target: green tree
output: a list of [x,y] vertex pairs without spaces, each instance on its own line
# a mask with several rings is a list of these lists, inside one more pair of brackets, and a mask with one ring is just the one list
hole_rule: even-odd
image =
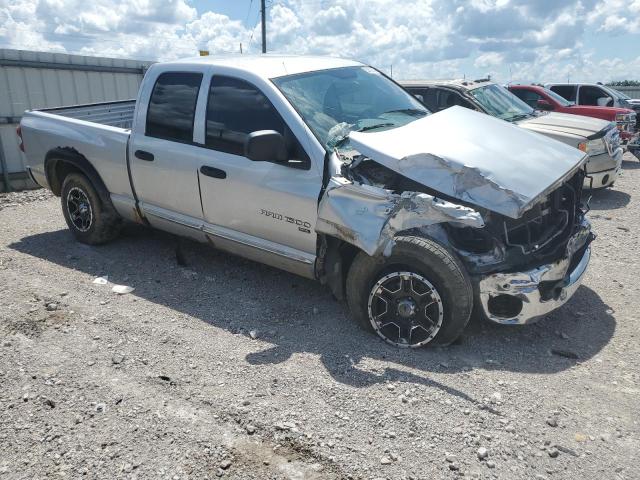
[[608,83],[607,85],[610,86],[615,86],[632,87],[636,87],[640,86],[640,81],[634,80],[622,80],[620,81],[613,81]]

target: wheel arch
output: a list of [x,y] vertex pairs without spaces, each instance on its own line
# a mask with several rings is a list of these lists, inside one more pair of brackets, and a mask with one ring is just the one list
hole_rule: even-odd
[[318,270],[317,276],[321,283],[328,286],[335,297],[339,300],[344,300],[346,297],[346,280],[349,269],[357,254],[363,251],[354,245],[336,237],[324,234],[319,234],[319,241]]
[[86,176],[92,184],[103,202],[110,202],[110,196],[105,184],[97,171],[87,158],[72,147],[57,147],[46,153],[44,165],[46,178],[51,190],[56,196],[60,196],[64,180],[69,173],[80,173]]
[[[334,295],[339,300],[346,299],[346,281],[349,270],[356,256],[363,250],[352,243],[334,236],[320,233],[319,238],[317,277],[322,284],[328,285]],[[415,236],[427,239],[437,244],[458,260],[462,266],[464,263],[455,250],[451,246],[446,233],[439,223],[420,230],[413,228],[396,232],[395,237]]]

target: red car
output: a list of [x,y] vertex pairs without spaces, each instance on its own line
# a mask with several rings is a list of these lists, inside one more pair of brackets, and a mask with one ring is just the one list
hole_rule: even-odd
[[637,141],[638,134],[636,126],[636,112],[630,109],[615,107],[592,106],[584,105],[577,105],[554,92],[542,86],[534,85],[509,85],[508,88],[511,92],[533,108],[537,110],[552,111],[563,113],[581,115],[616,122],[622,140],[625,145],[630,143],[634,144],[639,142]]

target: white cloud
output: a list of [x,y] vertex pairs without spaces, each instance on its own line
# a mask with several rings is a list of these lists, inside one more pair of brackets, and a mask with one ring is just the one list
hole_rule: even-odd
[[640,33],[640,0],[601,0],[587,16],[588,25],[596,26],[598,30],[614,34],[618,34],[629,33],[636,34]]
[[499,66],[504,62],[504,58],[503,54],[495,52],[490,52],[480,55],[474,62],[474,66],[481,69],[492,68]]
[[[616,77],[640,78],[640,59],[621,59],[613,51],[609,58],[593,58],[594,48],[584,45],[586,30],[604,35],[626,35],[625,41],[640,33],[640,0],[414,0],[279,0],[269,8],[268,39],[269,51],[350,56],[375,65],[400,77],[438,77],[493,74],[498,77],[527,77],[532,80],[561,80],[568,75],[585,80],[605,80]],[[12,48],[68,51],[88,54],[162,60],[195,55],[200,48],[215,53],[237,53],[242,42],[245,52],[257,53],[260,49],[260,28],[215,12],[198,13],[188,0],[6,0],[0,0],[0,45]]]

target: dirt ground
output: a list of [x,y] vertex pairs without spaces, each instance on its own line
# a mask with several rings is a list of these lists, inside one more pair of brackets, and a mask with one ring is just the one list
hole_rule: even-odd
[[[593,193],[589,216],[598,235],[586,280],[569,304],[536,325],[509,328],[473,320],[460,343],[445,349],[397,350],[358,328],[325,288],[315,283],[190,242],[184,244],[185,267],[177,264],[174,237],[138,227],[129,227],[118,241],[95,248],[76,243],[66,228],[57,199],[42,191],[0,195],[0,480],[53,478],[280,479],[434,479],[439,478],[560,479],[640,479],[640,351],[639,236],[640,162],[627,158],[624,174],[613,189]],[[110,291],[114,283],[134,287],[134,292],[121,296]],[[109,275],[107,286],[93,283],[96,277]]]

